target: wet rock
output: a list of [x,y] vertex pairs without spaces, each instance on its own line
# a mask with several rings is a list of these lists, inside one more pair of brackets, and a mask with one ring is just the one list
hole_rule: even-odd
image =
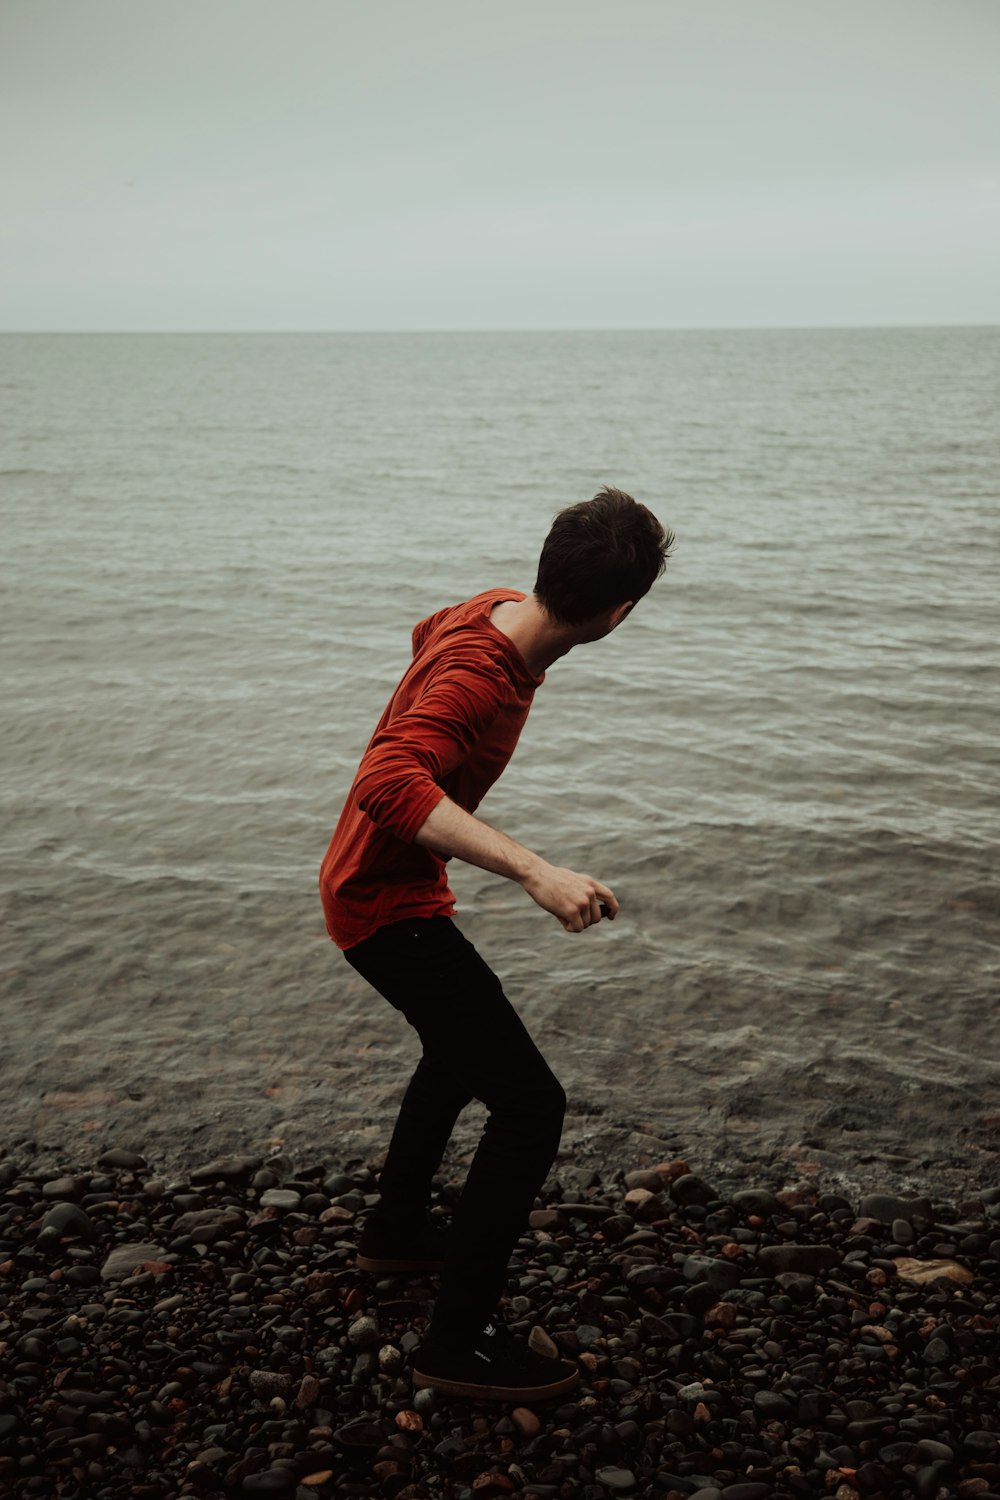
[[44,1198],[68,1201],[74,1201],[80,1198],[87,1190],[87,1184],[83,1178],[65,1176],[43,1183],[41,1191]]
[[161,1263],[165,1251],[154,1242],[138,1242],[118,1246],[106,1257],[100,1269],[100,1278],[108,1282],[122,1279],[130,1276],[136,1268],[148,1262]]
[[980,1462],[994,1459],[1000,1452],[1000,1434],[982,1429],[974,1429],[964,1434],[962,1441],[963,1448]]
[[279,1395],[283,1395],[291,1389],[292,1381],[290,1376],[283,1372],[274,1372],[262,1369],[250,1369],[248,1378],[251,1389],[257,1397],[265,1400]]
[[260,1202],[262,1207],[276,1208],[284,1210],[296,1210],[302,1201],[299,1192],[278,1188],[268,1188],[261,1195]]
[[631,1492],[636,1486],[636,1478],[633,1472],[627,1469],[614,1467],[605,1467],[597,1470],[595,1477],[599,1484],[603,1485],[614,1494],[623,1494]]
[[884,1194],[875,1193],[864,1196],[860,1206],[861,1215],[878,1221],[885,1225],[891,1225],[895,1219],[903,1220],[912,1226],[915,1222],[922,1221],[929,1224],[933,1219],[933,1210],[928,1198],[918,1197],[910,1199],[899,1198]]
[[533,1230],[555,1233],[565,1226],[565,1221],[561,1213],[557,1210],[542,1209],[532,1211],[529,1215],[529,1228]]
[[650,1169],[634,1170],[626,1173],[624,1179],[626,1190],[643,1189],[655,1194],[661,1193],[664,1185],[663,1180],[657,1171]]
[[259,1158],[246,1156],[219,1157],[190,1173],[190,1179],[193,1184],[212,1183],[218,1181],[240,1183],[248,1180],[259,1162]]
[[538,1416],[528,1408],[518,1407],[511,1412],[511,1421],[521,1437],[527,1439],[535,1438],[541,1430],[541,1422]]
[[917,1445],[918,1455],[921,1459],[939,1463],[949,1463],[954,1461],[955,1456],[950,1448],[944,1443],[925,1438],[920,1440]]
[[739,1214],[745,1217],[753,1215],[763,1218],[773,1217],[779,1210],[780,1206],[773,1193],[765,1190],[751,1188],[736,1191],[731,1196],[730,1201]]
[[173,1225],[174,1235],[185,1236],[196,1244],[210,1244],[215,1240],[241,1229],[244,1224],[244,1218],[242,1214],[226,1207],[214,1208],[209,1207],[182,1214]]
[[97,1164],[102,1168],[135,1172],[145,1169],[147,1165],[146,1159],[140,1154],[121,1148],[112,1148],[99,1155]]
[[347,1330],[347,1336],[350,1342],[355,1348],[368,1349],[379,1343],[380,1339],[380,1333],[378,1324],[375,1319],[369,1316],[361,1316],[351,1323]]
[[642,1214],[645,1210],[645,1216],[649,1218],[661,1201],[659,1195],[645,1188],[637,1187],[626,1192],[623,1201],[631,1214]]
[[376,1448],[381,1447],[385,1439],[382,1427],[370,1420],[362,1419],[345,1425],[337,1429],[333,1435],[338,1444],[347,1448]]
[[735,1304],[728,1301],[721,1301],[708,1308],[704,1315],[704,1320],[706,1327],[717,1327],[731,1330],[736,1324],[739,1314]]
[[192,1212],[207,1209],[205,1194],[197,1192],[176,1192],[171,1195],[174,1208],[180,1212]]
[[657,1163],[654,1169],[664,1183],[670,1183],[682,1176],[689,1175],[691,1171],[689,1164],[680,1157],[672,1160]]
[[294,1403],[297,1409],[302,1410],[316,1405],[320,1399],[321,1387],[319,1380],[310,1373],[306,1373],[302,1377]]
[[681,1206],[696,1205],[704,1206],[719,1199],[715,1189],[695,1174],[688,1173],[674,1179],[670,1184],[670,1193],[674,1202]]
[[808,1300],[815,1290],[816,1282],[815,1276],[809,1275],[800,1272],[788,1271],[779,1273],[773,1278],[778,1286],[792,1298],[801,1302]]
[[686,1280],[694,1282],[704,1282],[715,1295],[731,1290],[739,1284],[742,1274],[740,1267],[732,1261],[721,1257],[711,1258],[702,1256],[690,1255],[685,1258],[682,1267],[682,1274]]
[[763,1420],[781,1419],[791,1414],[793,1409],[789,1400],[779,1392],[768,1390],[763,1390],[755,1393],[753,1400],[754,1408],[761,1416]]
[[841,1259],[836,1249],[826,1244],[787,1244],[761,1247],[757,1254],[757,1263],[762,1274],[773,1276],[782,1272],[792,1272],[817,1275],[838,1265]]
[[529,1337],[529,1346],[537,1353],[553,1359],[558,1358],[559,1352],[558,1348],[542,1327],[535,1325],[531,1330]]
[[98,1232],[92,1220],[82,1208],[71,1202],[59,1202],[47,1211],[41,1221],[41,1231],[52,1231],[59,1237],[71,1235],[79,1236],[87,1240],[95,1240],[98,1236]]
[[900,1257],[894,1262],[897,1275],[903,1280],[918,1284],[925,1284],[940,1280],[969,1283],[973,1280],[972,1274],[967,1267],[949,1259],[918,1259],[906,1257]]

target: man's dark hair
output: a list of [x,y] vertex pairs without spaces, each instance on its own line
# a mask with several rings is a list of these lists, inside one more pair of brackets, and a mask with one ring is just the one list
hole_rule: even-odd
[[591,500],[568,507],[557,514],[541,551],[534,595],[554,620],[564,624],[578,625],[615,606],[644,597],[663,570],[675,537],[663,528],[652,512],[619,489],[605,487]]

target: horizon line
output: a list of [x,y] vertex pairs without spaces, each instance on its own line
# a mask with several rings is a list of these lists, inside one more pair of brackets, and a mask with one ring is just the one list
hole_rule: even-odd
[[388,328],[366,327],[287,328],[247,327],[135,328],[0,328],[0,336],[54,337],[177,336],[275,336],[298,337],[354,335],[377,336],[437,335],[610,334],[796,332],[916,331],[1000,328],[998,322],[733,324],[678,325],[639,325],[489,327],[410,327]]

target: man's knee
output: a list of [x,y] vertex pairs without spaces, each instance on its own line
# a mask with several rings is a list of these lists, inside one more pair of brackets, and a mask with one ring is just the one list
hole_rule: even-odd
[[556,1126],[561,1129],[567,1106],[567,1096],[563,1087],[553,1074],[549,1073],[546,1077],[539,1079],[533,1088],[527,1093],[522,1102],[522,1110],[524,1115],[531,1118],[541,1125]]

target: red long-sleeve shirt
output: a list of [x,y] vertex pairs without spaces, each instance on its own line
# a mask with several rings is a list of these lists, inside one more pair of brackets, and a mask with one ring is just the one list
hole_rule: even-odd
[[496,604],[526,597],[517,591],[497,589],[444,609],[420,622],[413,631],[413,660],[394,693],[365,752],[321,867],[320,885],[328,933],[340,948],[350,948],[387,923],[414,916],[452,915],[455,899],[448,885],[445,860],[412,840],[434,807],[445,795],[472,813],[511,757],[541,678],[533,678],[516,647],[489,619]]

